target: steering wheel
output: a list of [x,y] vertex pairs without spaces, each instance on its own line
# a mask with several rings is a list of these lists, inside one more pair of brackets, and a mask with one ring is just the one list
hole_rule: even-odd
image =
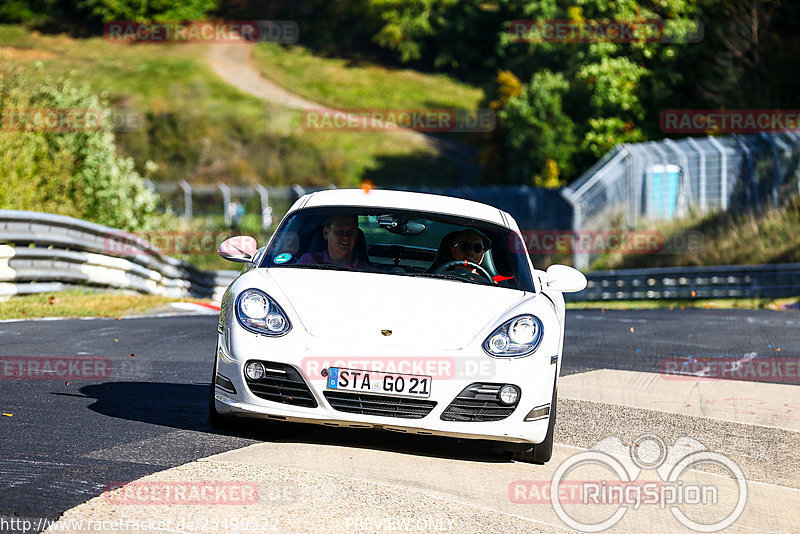
[[452,260],[447,262],[436,268],[433,272],[437,274],[445,273],[445,271],[452,270],[457,267],[467,267],[475,269],[477,273],[484,277],[489,283],[494,284],[494,281],[492,277],[485,268],[473,262],[462,260]]

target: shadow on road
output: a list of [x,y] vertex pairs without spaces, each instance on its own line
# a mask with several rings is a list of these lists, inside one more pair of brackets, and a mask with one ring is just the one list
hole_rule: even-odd
[[88,408],[103,415],[179,429],[234,436],[257,440],[284,443],[301,443],[373,449],[415,455],[484,462],[508,462],[510,457],[508,453],[490,442],[430,436],[405,435],[400,433],[378,430],[332,428],[316,425],[243,419],[237,431],[220,431],[209,427],[207,418],[209,391],[209,384],[184,384],[145,382],[108,382],[100,384],[83,386],[80,390],[82,394],[96,400]]

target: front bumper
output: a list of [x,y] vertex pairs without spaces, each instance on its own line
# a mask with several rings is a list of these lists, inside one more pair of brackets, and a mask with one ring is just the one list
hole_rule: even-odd
[[[504,359],[491,358],[478,348],[449,351],[426,351],[382,344],[352,346],[348,343],[324,341],[308,336],[275,338],[253,334],[234,327],[223,331],[218,340],[217,374],[230,381],[235,391],[215,386],[215,405],[218,413],[246,417],[319,424],[336,427],[375,428],[398,432],[530,444],[541,443],[545,438],[549,421],[548,412],[558,368],[556,355],[558,347],[543,342],[535,354],[524,358]],[[406,374],[423,374],[432,376],[431,395],[425,400],[436,405],[419,417],[384,416],[343,411],[326,391],[327,382],[320,370],[333,366],[377,371],[388,370]],[[508,416],[495,421],[474,421],[444,420],[442,416],[450,405],[467,387],[476,384],[511,384],[520,388],[521,394],[516,406]],[[249,387],[244,375],[245,363],[253,360],[284,364],[305,382],[313,401],[293,404],[261,398]],[[525,420],[534,409],[537,415],[536,420]],[[340,391],[336,397],[353,394]],[[380,396],[389,400],[397,397]]]

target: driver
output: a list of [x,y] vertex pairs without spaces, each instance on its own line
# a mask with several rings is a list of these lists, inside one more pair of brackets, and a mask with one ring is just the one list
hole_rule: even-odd
[[[462,261],[468,261],[477,264],[481,263],[485,253],[491,246],[490,240],[481,233],[474,229],[466,229],[461,231],[456,235],[450,248],[450,253],[453,260]],[[476,272],[473,268],[472,272]]]
[[350,268],[371,270],[372,266],[361,259],[354,253],[359,234],[358,219],[356,215],[339,217],[326,221],[322,228],[323,239],[327,242],[327,251],[307,253],[299,258],[298,264],[332,264]]
[[[486,251],[490,249],[491,245],[490,239],[480,232],[474,229],[469,228],[461,231],[453,237],[453,241],[450,247],[450,255],[452,260],[469,262],[480,265],[483,260]],[[478,274],[477,270],[466,265],[457,267],[457,269],[469,271],[471,273]]]

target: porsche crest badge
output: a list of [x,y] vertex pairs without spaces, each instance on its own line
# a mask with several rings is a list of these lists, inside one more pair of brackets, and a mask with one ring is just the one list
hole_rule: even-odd
[[387,329],[383,329],[382,328],[381,333],[384,336],[388,336],[392,335],[392,330]]

